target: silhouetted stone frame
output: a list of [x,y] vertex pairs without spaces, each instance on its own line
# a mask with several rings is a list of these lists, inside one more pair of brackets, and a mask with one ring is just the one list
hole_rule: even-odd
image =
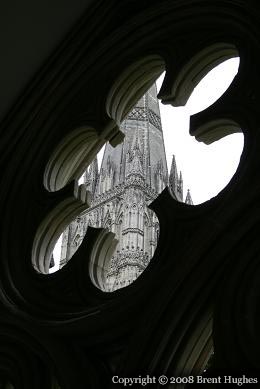
[[[37,74],[1,124],[3,151],[0,155],[3,163],[1,194],[1,218],[4,225],[0,255],[1,259],[1,304],[0,339],[1,343],[0,370],[17,388],[50,389],[52,375],[56,376],[61,387],[66,389],[111,387],[111,376],[115,374],[126,377],[141,374],[177,376],[182,373],[190,374],[192,364],[200,374],[206,359],[197,361],[189,348],[193,346],[190,337],[195,336],[202,320],[210,310],[213,318],[214,355],[211,371],[224,368],[226,372],[235,371],[244,373],[250,368],[259,371],[259,259],[260,191],[258,174],[260,165],[259,98],[260,39],[258,2],[242,0],[238,2],[193,0],[177,1],[169,0],[142,2],[127,1],[112,3],[101,0],[87,13]],[[153,260],[134,284],[110,294],[103,292],[94,286],[89,276],[89,263],[93,246],[101,232],[90,230],[72,261],[60,271],[46,277],[32,268],[31,255],[35,240],[37,249],[34,258],[36,266],[44,271],[45,254],[38,249],[49,245],[36,242],[48,237],[48,231],[39,234],[43,221],[53,219],[52,231],[58,230],[65,216],[59,217],[59,208],[71,201],[75,201],[73,181],[60,190],[51,193],[43,185],[44,172],[51,156],[61,142],[75,129],[87,126],[95,129],[100,137],[107,126],[111,126],[111,140],[120,135],[116,126],[125,110],[109,116],[106,106],[108,94],[118,77],[130,64],[150,55],[159,55],[165,62],[166,76],[160,94],[162,100],[169,102],[176,97],[172,94],[174,82],[187,63],[199,53],[221,41],[237,48],[240,58],[240,71],[225,94],[212,106],[191,118],[191,133],[206,142],[219,136],[225,119],[232,124],[232,129],[243,130],[246,141],[240,164],[230,183],[213,199],[199,206],[188,207],[173,200],[166,189],[152,205],[160,221],[160,238]],[[213,128],[205,123],[217,123],[218,135]],[[200,340],[208,339],[207,331]],[[203,127],[203,136],[197,131]],[[73,203],[73,212],[79,212]]]

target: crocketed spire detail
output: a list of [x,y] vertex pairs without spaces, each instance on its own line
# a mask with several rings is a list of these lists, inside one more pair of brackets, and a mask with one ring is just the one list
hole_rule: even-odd
[[106,145],[99,173],[97,173],[97,164],[95,160],[88,170],[86,184],[90,186],[94,195],[90,208],[80,218],[81,222],[80,227],[78,220],[70,225],[63,239],[63,265],[76,250],[74,238],[74,247],[71,239],[77,232],[77,236],[83,237],[88,225],[96,227],[105,227],[114,233],[118,243],[109,265],[105,269],[104,277],[107,291],[112,291],[133,282],[147,265],[154,253],[159,235],[159,222],[156,216],[148,206],[168,184],[174,198],[178,201],[182,201],[183,191],[182,174],[178,174],[175,157],[173,156],[170,175],[168,175],[164,142],[157,96],[156,86],[154,84],[148,91],[137,103],[133,109],[126,117],[121,126],[122,131],[125,135],[123,143],[114,148],[108,144]]

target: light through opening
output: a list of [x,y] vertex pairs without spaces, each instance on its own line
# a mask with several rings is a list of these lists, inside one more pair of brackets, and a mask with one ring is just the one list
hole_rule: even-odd
[[[207,74],[197,86],[194,90],[185,106],[176,108],[168,105],[164,105],[160,103],[160,106],[166,151],[167,164],[169,169],[171,163],[171,159],[173,154],[177,155],[178,164],[181,168],[184,180],[184,192],[190,187],[193,204],[200,204],[210,199],[218,194],[228,183],[236,171],[238,166],[243,148],[244,138],[242,133],[238,133],[227,136],[220,140],[209,145],[199,142],[189,134],[189,124],[190,116],[205,109],[219,99],[231,83],[238,70],[239,64],[239,58],[232,58],[220,64]],[[159,91],[164,75],[157,80],[157,87]]]
[[[193,204],[198,204],[202,203],[216,195],[225,187],[232,177],[237,168],[243,147],[243,134],[237,134],[230,135],[219,141],[211,145],[205,145],[196,141],[194,138],[189,135],[189,120],[191,115],[204,109],[210,105],[220,97],[228,87],[232,81],[238,69],[239,63],[239,58],[234,58],[226,61],[212,70],[199,84],[194,90],[185,107],[176,108],[160,104],[161,117],[168,170],[170,174],[173,153],[176,156],[179,168],[180,168],[184,177],[184,187],[183,192],[185,200],[188,187],[191,191],[191,195]],[[58,241],[53,252],[54,266],[50,269],[50,273],[57,271],[60,267],[60,262],[62,241],[63,237],[61,236]],[[104,148],[98,153],[98,164],[100,169],[102,157],[104,152]],[[164,75],[157,80],[157,91],[160,88]],[[127,282],[118,287],[126,286],[130,282]],[[78,183],[82,184],[84,179],[82,177]],[[178,170],[176,178],[180,178]]]

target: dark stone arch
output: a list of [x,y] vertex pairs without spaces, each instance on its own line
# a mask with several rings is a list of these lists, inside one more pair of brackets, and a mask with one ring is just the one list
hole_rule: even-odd
[[[123,6],[116,1],[106,2],[101,0],[92,5],[53,53],[49,55],[41,69],[35,69],[22,95],[13,97],[13,106],[1,123],[1,163],[2,168],[1,204],[2,237],[0,251],[1,311],[8,312],[10,325],[15,324],[32,329],[50,352],[52,339],[61,348],[70,364],[60,367],[59,378],[65,388],[74,388],[77,370],[71,350],[77,349],[80,367],[85,355],[93,366],[86,362],[77,381],[78,386],[100,388],[99,378],[105,371],[103,387],[110,387],[112,374],[172,374],[174,361],[182,372],[189,360],[186,356],[187,348],[196,337],[196,325],[212,307],[213,315],[213,338],[215,350],[215,366],[225,354],[224,367],[227,374],[231,368],[252,367],[259,371],[259,358],[256,352],[259,347],[258,323],[259,287],[258,248],[259,214],[259,96],[260,40],[258,3],[254,1],[165,1],[134,2],[126,0]],[[45,268],[46,253],[64,222],[59,209],[67,205],[74,218],[81,212],[82,202],[75,200],[74,183],[66,184],[73,175],[64,179],[55,192],[47,191],[43,184],[44,171],[53,152],[75,128],[80,128],[87,124],[96,131],[98,139],[116,144],[122,139],[116,123],[122,116],[110,115],[106,105],[111,88],[131,64],[141,58],[157,55],[165,62],[166,77],[161,94],[162,99],[170,100],[175,79],[183,67],[196,53],[219,42],[225,42],[236,47],[241,59],[239,75],[230,90],[212,107],[192,119],[192,133],[207,143],[210,135],[206,124],[223,117],[223,113],[245,133],[245,150],[238,171],[226,189],[216,198],[200,206],[191,207],[175,202],[166,189],[152,206],[160,221],[160,237],[156,251],[150,265],[133,285],[109,295],[93,285],[89,271],[93,250],[103,232],[90,230],[73,261],[56,274],[47,277],[34,271],[31,265],[31,250],[35,250],[34,263]],[[22,344],[31,360],[33,353],[28,344]],[[41,359],[46,353],[37,345],[37,356]],[[192,359],[194,366],[202,367],[207,357],[202,362]],[[9,354],[15,357],[15,349],[7,345]],[[244,336],[249,342],[231,342]],[[225,320],[227,312],[231,312],[228,325]],[[248,256],[248,247],[255,249],[253,254]],[[225,300],[216,298],[222,294],[225,290]],[[5,336],[5,329],[0,327],[0,335]],[[22,336],[13,340],[17,346]],[[98,271],[92,276],[98,281]],[[0,359],[0,372],[4,365]],[[50,387],[50,379],[44,387]],[[186,368],[187,375],[193,370]]]

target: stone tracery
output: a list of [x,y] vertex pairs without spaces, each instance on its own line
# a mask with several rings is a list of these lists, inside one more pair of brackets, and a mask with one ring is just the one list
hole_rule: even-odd
[[[146,374],[164,373],[171,375],[196,373],[205,367],[209,350],[212,346],[212,317],[213,323],[213,338],[215,350],[212,368],[240,369],[259,368],[258,306],[259,302],[259,257],[258,228],[260,218],[258,210],[259,195],[258,170],[259,162],[259,41],[259,8],[257,2],[203,1],[165,1],[142,3],[136,8],[126,0],[124,8],[101,1],[92,8],[91,18],[88,12],[63,44],[63,49],[39,71],[30,87],[30,94],[24,93],[1,125],[3,131],[1,160],[4,164],[1,191],[1,217],[4,224],[1,251],[1,335],[10,334],[1,338],[0,372],[18,388],[52,387],[50,370],[55,371],[60,386],[66,388],[83,387],[94,388],[109,387],[114,371],[126,376],[137,371]],[[40,235],[39,225],[53,215],[52,227],[61,231],[70,220],[67,208],[57,208],[61,203],[74,198],[74,185],[67,185],[62,191],[48,192],[39,180],[44,174],[46,164],[59,142],[84,121],[93,121],[101,139],[105,128],[112,142],[119,134],[112,119],[120,121],[125,110],[115,116],[105,113],[104,103],[118,75],[123,73],[133,58],[138,59],[144,54],[159,51],[165,61],[167,72],[161,95],[170,101],[174,78],[193,55],[214,42],[230,42],[238,48],[241,64],[239,75],[229,91],[214,106],[192,119],[192,133],[205,124],[201,138],[206,143],[217,136],[205,123],[217,118],[229,117],[245,134],[245,148],[238,171],[226,189],[216,198],[206,204],[194,208],[175,202],[165,190],[152,206],[160,220],[160,236],[157,253],[147,271],[129,289],[118,291],[109,296],[93,286],[86,265],[95,247],[98,258],[102,247],[96,242],[113,239],[102,232],[90,229],[74,259],[61,272],[47,277],[31,270],[31,254],[34,239],[46,238],[47,247],[53,233]],[[17,358],[21,338],[26,340],[22,345],[31,362],[30,366],[21,358]],[[35,251],[35,262],[44,269],[44,253]],[[71,200],[70,208],[74,218],[83,210]],[[44,361],[44,366],[40,370],[31,357],[36,348],[37,360]],[[13,358],[12,366],[6,363],[9,353]],[[23,328],[30,331],[35,336],[25,336]],[[95,108],[87,110],[95,96]],[[66,77],[59,76],[61,67],[66,71]],[[21,203],[29,203],[31,207],[21,207]],[[91,39],[98,43],[93,47]],[[11,241],[15,235],[15,246]]]

